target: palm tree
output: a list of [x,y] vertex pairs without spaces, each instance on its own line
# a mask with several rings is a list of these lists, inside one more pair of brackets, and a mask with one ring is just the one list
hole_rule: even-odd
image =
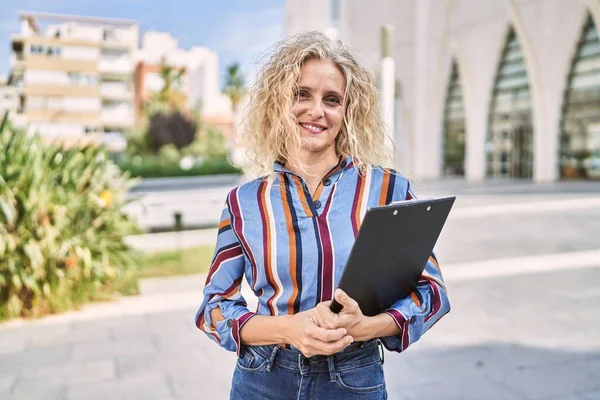
[[243,75],[241,74],[240,67],[239,63],[233,63],[227,68],[227,72],[225,84],[223,91],[229,97],[231,101],[234,114],[237,114],[238,109],[240,102],[243,97],[245,93],[245,81]]
[[185,68],[177,68],[167,64],[163,58],[159,75],[163,82],[162,88],[151,96],[144,104],[144,111],[146,116],[150,117],[154,114],[158,113],[167,114],[180,111],[185,107],[185,98],[183,93],[180,88],[182,78],[186,71]]

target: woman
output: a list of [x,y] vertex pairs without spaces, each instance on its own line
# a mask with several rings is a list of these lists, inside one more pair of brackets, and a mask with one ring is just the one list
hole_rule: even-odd
[[[408,181],[391,169],[393,149],[386,146],[385,130],[378,109],[373,77],[339,42],[335,43],[322,34],[312,32],[290,37],[282,42],[262,70],[251,93],[245,141],[249,150],[246,171],[256,171],[262,177],[239,186],[229,193],[221,218],[215,254],[204,289],[204,300],[196,316],[196,325],[221,346],[239,355],[231,390],[231,399],[354,399],[382,399],[387,397],[383,373],[381,343],[389,350],[402,352],[451,309],[436,259],[431,255],[416,291],[376,317],[364,317],[355,301],[336,287],[367,208],[413,198]],[[259,301],[256,312],[250,311],[240,290],[243,276]],[[328,307],[333,296],[345,307],[340,314],[333,314]]]

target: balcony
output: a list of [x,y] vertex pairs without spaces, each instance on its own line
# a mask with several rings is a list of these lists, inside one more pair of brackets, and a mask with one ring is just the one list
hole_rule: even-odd
[[118,58],[101,58],[98,67],[100,73],[105,75],[132,76],[134,71],[134,60],[130,57],[120,57]]
[[105,30],[102,36],[102,39],[100,43],[102,47],[107,48],[116,48],[121,49],[132,48],[136,47],[137,43],[137,30],[123,30],[118,29],[114,30]]
[[104,126],[115,127],[131,127],[134,125],[135,119],[133,108],[128,106],[118,106],[120,107],[108,108],[103,108],[101,115],[101,121]]

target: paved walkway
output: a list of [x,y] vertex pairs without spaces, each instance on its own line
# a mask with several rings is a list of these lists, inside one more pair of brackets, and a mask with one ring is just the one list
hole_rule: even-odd
[[[553,193],[535,193],[527,185],[521,194],[493,193],[496,188],[465,188],[477,193],[464,193],[439,242],[438,253],[447,281],[453,310],[418,342],[402,354],[387,353],[385,367],[390,399],[504,399],[577,400],[600,399],[600,207],[595,203],[600,195],[600,187],[578,191],[553,189]],[[203,276],[143,280],[141,296],[122,299],[116,302],[88,305],[84,310],[33,321],[14,321],[0,325],[0,399],[226,399],[236,356],[220,349],[194,327],[193,318],[201,299]]]

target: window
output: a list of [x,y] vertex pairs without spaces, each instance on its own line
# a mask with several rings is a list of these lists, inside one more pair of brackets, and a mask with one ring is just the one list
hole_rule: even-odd
[[56,57],[60,56],[61,52],[61,51],[60,47],[56,46],[49,46],[47,49],[47,50],[46,54],[50,56],[56,56]]
[[81,85],[96,85],[98,82],[98,78],[96,75],[74,72],[67,73],[70,84]]
[[45,49],[44,46],[40,45],[31,45],[30,48],[30,53],[33,54],[43,54],[45,53]]
[[490,111],[486,144],[487,157],[487,175],[494,177],[508,177],[531,178],[533,174],[533,134],[531,98],[527,72],[525,62],[518,39],[512,28],[509,33],[495,80]]
[[591,178],[600,179],[600,144],[598,140],[600,129],[600,41],[597,28],[589,15],[582,33],[568,79],[565,92],[560,130],[560,152],[559,157],[560,177],[565,178]]
[[463,104],[462,91],[457,64],[454,62],[452,66],[450,78],[446,96],[446,100],[444,113],[443,160],[443,174],[449,176],[460,176],[464,175],[465,144],[465,117]]

